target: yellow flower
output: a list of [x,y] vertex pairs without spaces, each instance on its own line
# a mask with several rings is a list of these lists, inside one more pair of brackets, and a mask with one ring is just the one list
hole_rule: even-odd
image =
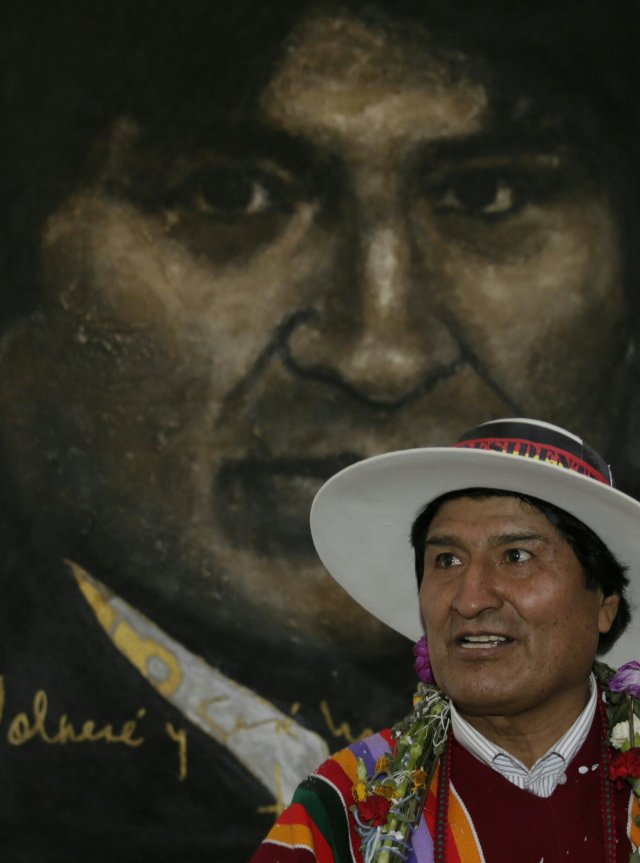
[[428,776],[426,772],[421,769],[416,769],[411,775],[412,780],[414,789],[419,789],[425,787],[427,782]]
[[360,757],[357,760],[357,781],[366,782],[368,777],[367,770],[364,759]]
[[357,781],[353,786],[352,791],[354,799],[358,802],[366,801],[367,795],[367,791],[365,783],[361,781]]
[[392,783],[385,783],[376,785],[373,790],[376,795],[390,800],[398,796],[397,791],[395,787]]
[[388,756],[381,756],[376,762],[375,767],[375,771],[374,775],[378,775],[382,773],[387,773],[388,771],[390,762]]

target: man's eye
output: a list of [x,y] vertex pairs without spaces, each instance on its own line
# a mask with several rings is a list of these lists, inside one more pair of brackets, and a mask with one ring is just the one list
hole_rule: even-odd
[[296,198],[294,186],[276,173],[257,168],[249,168],[226,166],[208,166],[191,175],[178,186],[170,190],[165,197],[164,205],[170,208],[180,207],[198,215],[221,220],[231,220],[269,213],[289,213]]
[[435,562],[437,568],[445,569],[456,566],[461,565],[460,559],[452,553],[448,552],[436,555]]
[[517,548],[507,550],[506,554],[506,558],[508,562],[513,563],[522,563],[532,558],[532,554],[526,550]]

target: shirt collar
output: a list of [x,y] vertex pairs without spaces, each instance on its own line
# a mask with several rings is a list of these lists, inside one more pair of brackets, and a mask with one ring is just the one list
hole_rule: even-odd
[[541,797],[549,797],[558,785],[566,781],[565,770],[585,741],[595,714],[597,703],[597,687],[593,674],[589,677],[590,695],[587,705],[572,725],[552,747],[529,769],[521,761],[493,743],[469,724],[451,703],[451,722],[453,735],[456,741],[480,761],[495,770],[515,785]]

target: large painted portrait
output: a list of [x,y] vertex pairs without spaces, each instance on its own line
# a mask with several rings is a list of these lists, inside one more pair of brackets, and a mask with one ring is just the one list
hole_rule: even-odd
[[1,837],[9,863],[246,860],[300,780],[331,750],[406,713],[414,683],[410,644],[367,615],[334,584],[315,558],[308,528],[310,500],[325,478],[354,461],[389,449],[449,443],[476,423],[501,416],[531,416],[568,427],[607,454],[624,490],[639,492],[636,330],[639,16],[636,3],[440,0],[240,1],[148,0],[73,3],[24,1],[5,4],[2,99],[7,137],[3,158],[2,340],[0,344],[1,597],[0,706]]

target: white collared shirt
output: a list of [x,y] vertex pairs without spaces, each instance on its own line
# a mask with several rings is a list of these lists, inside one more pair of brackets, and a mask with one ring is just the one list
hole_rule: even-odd
[[451,703],[451,721],[453,735],[458,743],[483,763],[491,767],[516,786],[537,796],[545,798],[551,796],[558,784],[566,782],[566,769],[585,741],[595,714],[597,703],[597,688],[594,676],[589,677],[590,696],[586,707],[565,734],[529,769],[521,761],[493,743],[481,734],[468,723]]

